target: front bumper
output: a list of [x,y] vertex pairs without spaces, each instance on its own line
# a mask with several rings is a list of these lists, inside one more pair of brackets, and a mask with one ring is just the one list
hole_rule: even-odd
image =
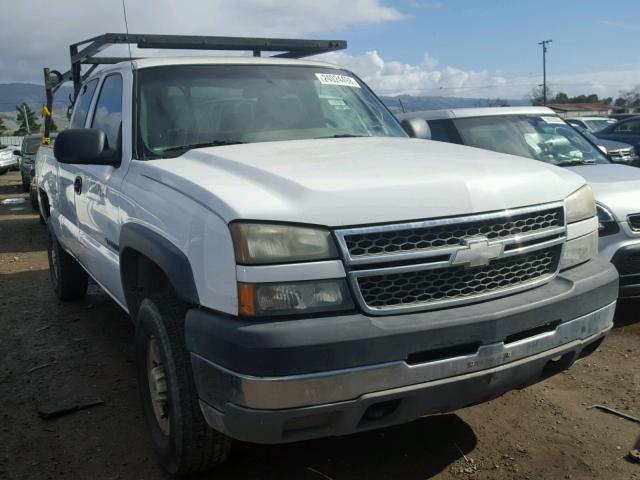
[[620,277],[620,297],[640,297],[640,244],[622,246],[614,255],[611,261],[618,270]]
[[611,262],[616,268],[620,276],[620,285],[619,298],[640,297],[640,236],[637,232],[633,232],[627,223],[620,222],[619,224],[619,231],[614,234],[600,237],[599,256],[602,260]]
[[343,434],[405,422],[426,414],[448,411],[496,397],[511,389],[526,386],[568,367],[579,357],[591,352],[611,327],[618,288],[616,271],[611,264],[593,261],[563,273],[548,284],[528,291],[488,302],[445,310],[383,317],[370,317],[360,314],[292,320],[271,320],[251,323],[200,310],[190,310],[186,323],[187,345],[192,354],[192,365],[203,412],[210,425],[234,438],[261,443],[276,443]]

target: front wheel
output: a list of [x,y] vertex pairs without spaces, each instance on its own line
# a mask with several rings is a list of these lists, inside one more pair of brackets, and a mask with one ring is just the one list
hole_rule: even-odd
[[199,399],[193,377],[189,353],[186,348],[184,333],[184,319],[186,312],[184,305],[167,295],[155,295],[143,300],[138,313],[135,336],[136,352],[136,369],[144,416],[151,431],[152,441],[160,464],[168,472],[175,475],[184,475],[208,470],[224,462],[230,451],[231,440],[223,434],[214,430],[208,426],[200,409]]

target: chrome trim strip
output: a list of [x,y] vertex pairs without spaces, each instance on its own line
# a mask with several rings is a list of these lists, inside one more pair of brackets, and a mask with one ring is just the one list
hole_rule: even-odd
[[[563,210],[563,221],[567,222],[563,202],[553,202],[551,203],[528,207],[509,209],[496,212],[455,217],[451,217],[413,222],[364,227],[359,227],[343,229],[338,229],[334,231],[340,249],[347,265],[357,265],[415,259],[448,254],[465,247],[461,246],[427,249],[405,253],[383,254],[359,257],[352,257],[347,246],[345,237],[352,235],[375,233],[441,226],[503,218],[507,219],[512,216],[559,208]],[[529,235],[518,235],[495,241],[502,242],[508,240],[512,242],[528,240]],[[546,230],[544,234],[553,235],[566,230],[566,226]],[[543,232],[536,232],[531,234],[531,239],[538,238],[533,236]]]
[[502,342],[481,346],[476,353],[414,365],[400,361],[342,370],[280,377],[257,377],[244,375],[231,371],[200,357],[203,362],[216,369],[221,377],[215,385],[225,385],[224,398],[229,402],[250,408],[263,409],[275,409],[294,408],[352,400],[371,393],[446,379],[455,382],[456,377],[527,362],[527,358],[545,356],[551,358],[581,347],[605,335],[612,327],[616,301],[598,310],[561,324],[554,330],[507,344]]
[[282,282],[297,281],[316,280],[338,278],[344,278],[346,275],[342,260],[329,260],[327,261],[307,262],[292,264],[286,264],[255,266],[250,266],[236,265],[236,272],[238,282],[257,283]]

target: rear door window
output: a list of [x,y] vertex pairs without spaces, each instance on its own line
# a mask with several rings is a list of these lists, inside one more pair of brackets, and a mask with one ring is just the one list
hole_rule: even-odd
[[84,128],[86,120],[92,100],[95,91],[99,80],[96,78],[84,84],[81,88],[78,96],[76,100],[70,123],[70,128]]
[[119,132],[122,120],[122,77],[118,74],[113,74],[106,77],[101,88],[97,103],[95,108],[92,127],[102,131],[106,134],[108,142],[109,148],[119,148]]

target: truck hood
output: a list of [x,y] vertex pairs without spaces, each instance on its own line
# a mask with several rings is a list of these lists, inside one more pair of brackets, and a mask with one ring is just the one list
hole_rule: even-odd
[[616,164],[600,164],[598,165],[586,165],[566,168],[580,175],[588,182],[594,193],[597,202],[605,206],[612,211],[619,221],[626,221],[627,214],[640,213],[640,168]]
[[271,142],[213,147],[192,150],[176,158],[132,162],[132,171],[180,192],[215,212],[227,221],[242,219],[283,221],[335,226],[380,223],[459,215],[532,205],[561,200],[584,184],[583,179],[567,170],[528,159],[447,143],[405,138],[340,138],[329,139]]

